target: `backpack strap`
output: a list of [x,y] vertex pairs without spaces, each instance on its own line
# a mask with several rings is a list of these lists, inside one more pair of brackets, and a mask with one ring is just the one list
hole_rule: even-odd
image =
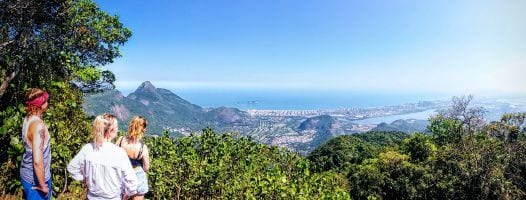
[[124,137],[121,136],[120,139],[119,145],[117,146],[122,147],[122,142],[124,138]]

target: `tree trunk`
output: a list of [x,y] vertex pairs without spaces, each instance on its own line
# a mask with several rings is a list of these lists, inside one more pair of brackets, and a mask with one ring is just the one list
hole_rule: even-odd
[[66,192],[68,184],[68,178],[67,174],[68,176],[67,172],[68,174],[67,169],[67,165],[65,169],[64,167],[64,177],[65,181],[64,179],[64,184],[62,192],[61,192],[62,194]]
[[176,199],[179,200],[180,198],[181,192],[181,188],[179,188],[181,187],[177,188]]

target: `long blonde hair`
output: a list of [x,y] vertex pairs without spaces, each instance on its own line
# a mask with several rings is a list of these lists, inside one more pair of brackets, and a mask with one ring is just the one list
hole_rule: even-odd
[[139,140],[143,138],[144,132],[145,129],[148,124],[147,120],[144,117],[140,116],[137,116],[133,117],[129,125],[128,132],[128,138],[134,140]]
[[106,138],[110,137],[111,129],[114,123],[116,127],[113,128],[117,128],[117,122],[116,118],[114,115],[105,113],[96,117],[93,123],[93,133],[92,131],[93,137],[93,141],[96,147],[97,148],[101,146],[105,138]]

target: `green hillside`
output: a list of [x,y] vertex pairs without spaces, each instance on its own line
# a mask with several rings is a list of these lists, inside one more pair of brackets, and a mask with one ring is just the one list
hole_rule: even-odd
[[85,103],[82,105],[89,115],[94,116],[105,112],[115,114],[118,118],[121,124],[120,129],[125,130],[129,121],[133,116],[138,115],[144,116],[150,123],[148,128],[150,134],[158,134],[167,129],[172,135],[179,136],[195,132],[207,127],[212,127],[216,129],[242,122],[246,114],[242,111],[232,108],[218,108],[208,111],[206,111],[202,108],[185,100],[168,90],[160,88],[157,88],[148,81],[146,81],[139,86],[135,91],[127,96],[122,95],[118,90],[112,90],[85,96]]
[[[310,153],[308,159],[312,161],[312,169],[316,172],[325,172],[336,171],[346,176],[349,182],[349,193],[352,199],[526,199],[526,183],[524,176],[526,169],[526,147],[526,113],[516,113],[503,115],[501,120],[489,123],[479,123],[484,120],[480,114],[484,111],[479,108],[458,106],[457,104],[447,111],[430,119],[429,124],[430,134],[417,133],[410,135],[399,132],[373,132],[360,134],[340,136],[330,140]],[[460,102],[466,105],[470,102],[461,98]]]
[[387,123],[381,123],[376,126],[378,127],[373,128],[373,131],[396,131],[408,133],[421,132],[428,132],[427,127],[430,123],[426,120],[421,120],[409,119],[405,120],[401,119],[400,120],[396,120],[389,124]]

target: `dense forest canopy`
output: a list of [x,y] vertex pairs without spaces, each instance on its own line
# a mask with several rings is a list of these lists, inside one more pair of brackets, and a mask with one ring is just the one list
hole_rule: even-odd
[[[314,171],[335,171],[348,177],[349,193],[353,199],[526,199],[526,183],[524,178],[526,174],[525,148],[526,144],[525,113],[508,113],[503,115],[501,121],[486,122],[484,118],[484,108],[470,106],[472,96],[453,97],[453,105],[449,108],[430,118],[430,124],[428,128],[432,134],[417,133],[400,137],[393,133],[370,133],[341,136],[331,140],[319,147],[309,155],[308,159],[313,162],[312,167]],[[385,138],[394,138],[393,142],[385,143]]]

